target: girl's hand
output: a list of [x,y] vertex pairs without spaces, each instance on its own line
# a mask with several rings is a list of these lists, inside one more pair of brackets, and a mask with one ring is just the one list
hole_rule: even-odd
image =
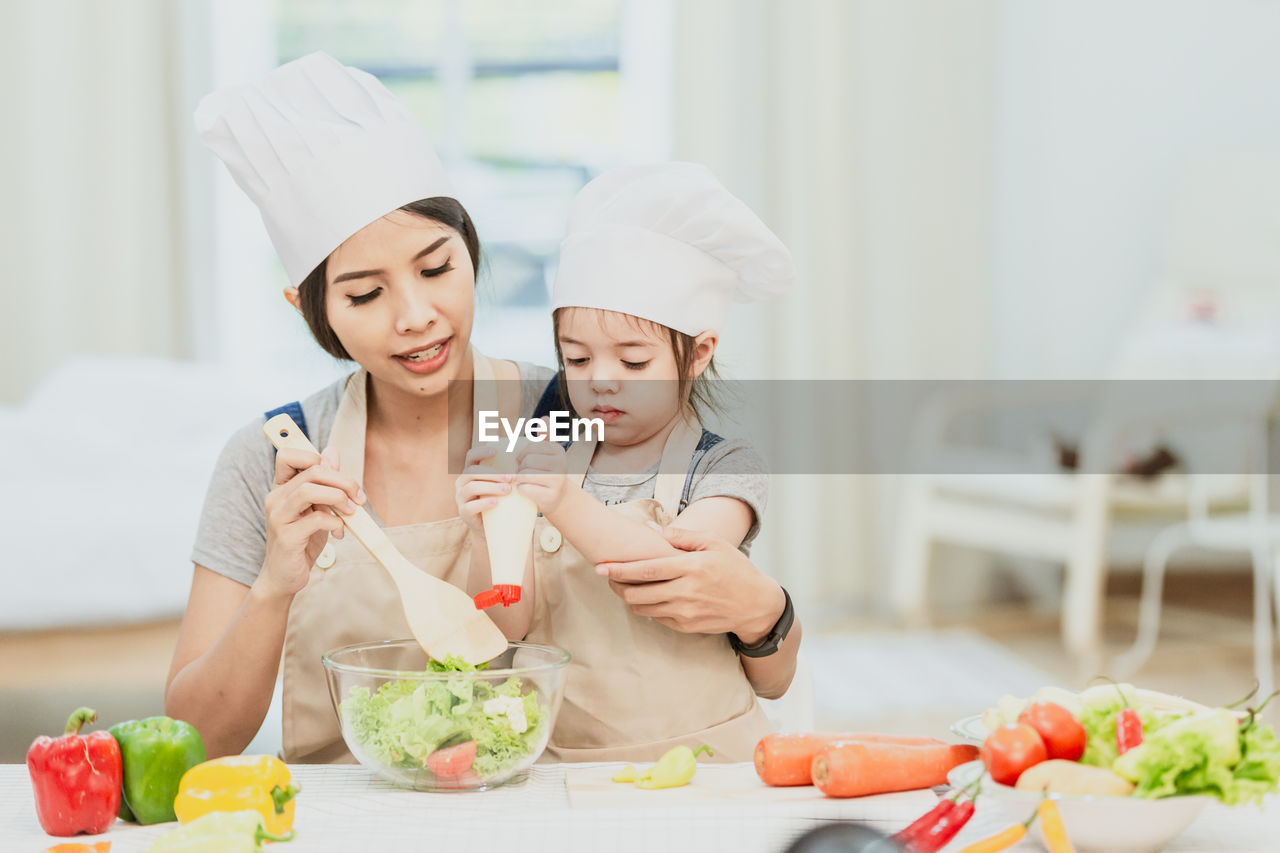
[[464,470],[456,480],[455,493],[459,514],[475,536],[483,539],[484,533],[481,513],[496,506],[498,497],[511,492],[514,475],[501,473],[480,462],[496,455],[493,446],[470,449],[466,456]]
[[627,562],[601,563],[596,568],[598,574],[608,578],[611,588],[637,615],[649,617],[666,626],[685,633],[715,634],[733,632],[749,646],[763,639],[782,614],[786,602],[781,587],[761,572],[733,545],[712,534],[697,530],[668,527],[661,532],[677,552],[669,556]]
[[338,451],[332,448],[326,449],[323,454],[292,448],[278,450],[276,457],[274,487],[265,498],[266,532],[266,556],[255,587],[273,596],[293,596],[306,585],[310,570],[330,535],[340,539],[344,537],[344,523],[333,511],[351,514],[358,504],[365,503],[365,495],[357,482],[339,471]]
[[562,446],[552,440],[536,442],[528,442],[517,454],[519,470],[515,480],[520,492],[533,500],[544,516],[550,515],[558,508],[567,492],[568,474],[567,454]]

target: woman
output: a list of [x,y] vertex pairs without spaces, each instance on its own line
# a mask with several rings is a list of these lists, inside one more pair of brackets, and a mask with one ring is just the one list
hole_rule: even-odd
[[[278,672],[283,676],[283,754],[291,762],[352,761],[340,737],[319,655],[347,643],[409,635],[393,584],[331,512],[363,503],[413,565],[463,587],[469,555],[466,524],[457,516],[453,486],[467,449],[448,435],[474,435],[474,410],[497,409],[510,418],[530,413],[551,370],[487,359],[469,346],[480,245],[467,213],[455,200],[438,161],[412,116],[374,77],[317,53],[277,68],[257,84],[215,93],[203,101],[195,117],[202,137],[257,205],[291,283],[285,294],[326,351],[360,365],[350,377],[307,398],[295,410],[322,455],[285,450],[274,455],[257,418],[232,437],[215,467],[195,547],[193,582],[166,688],[166,714],[190,721],[202,732],[210,756],[241,752],[257,730],[268,708]],[[722,616],[727,631],[779,618],[775,603],[738,598],[683,607],[698,622]],[[731,557],[716,549],[686,555],[691,579],[711,561]],[[510,392],[499,397],[492,382],[455,381],[492,378],[532,381],[499,383]],[[749,592],[770,582],[751,569],[756,582],[740,587]]]

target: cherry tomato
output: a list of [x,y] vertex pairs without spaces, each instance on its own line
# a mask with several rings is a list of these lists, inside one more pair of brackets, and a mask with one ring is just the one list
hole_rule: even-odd
[[1087,736],[1085,729],[1072,713],[1062,706],[1051,702],[1037,702],[1027,707],[1018,718],[1018,722],[1031,726],[1041,737],[1044,742],[1049,759],[1079,760],[1085,751]]
[[991,776],[997,783],[1012,786],[1026,769],[1047,759],[1047,752],[1044,741],[1034,728],[1023,723],[1003,724],[989,735],[980,750],[981,757]]
[[474,739],[458,745],[437,750],[427,756],[426,765],[436,776],[445,779],[451,779],[459,777],[471,768],[476,756],[477,745]]

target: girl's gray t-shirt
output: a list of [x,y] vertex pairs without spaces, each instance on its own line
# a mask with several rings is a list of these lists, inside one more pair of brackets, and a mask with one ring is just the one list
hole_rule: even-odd
[[[752,525],[738,548],[745,554],[749,554],[751,544],[759,533],[768,495],[769,478],[767,466],[762,456],[748,442],[738,439],[724,439],[708,449],[693,470],[688,500],[690,504],[702,498],[717,496],[731,497],[742,501],[753,511]],[[588,468],[583,488],[586,492],[606,505],[611,505],[654,497],[660,463],[655,463],[645,471],[632,474],[602,474]]]

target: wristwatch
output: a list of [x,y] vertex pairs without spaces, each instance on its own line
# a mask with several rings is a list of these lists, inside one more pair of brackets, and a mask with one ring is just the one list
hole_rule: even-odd
[[784,594],[784,611],[769,633],[761,642],[753,646],[748,646],[742,643],[738,636],[732,632],[728,632],[728,638],[731,646],[736,653],[749,657],[756,658],[766,657],[775,653],[790,630],[794,620],[794,611],[791,599],[785,588],[780,587]]

